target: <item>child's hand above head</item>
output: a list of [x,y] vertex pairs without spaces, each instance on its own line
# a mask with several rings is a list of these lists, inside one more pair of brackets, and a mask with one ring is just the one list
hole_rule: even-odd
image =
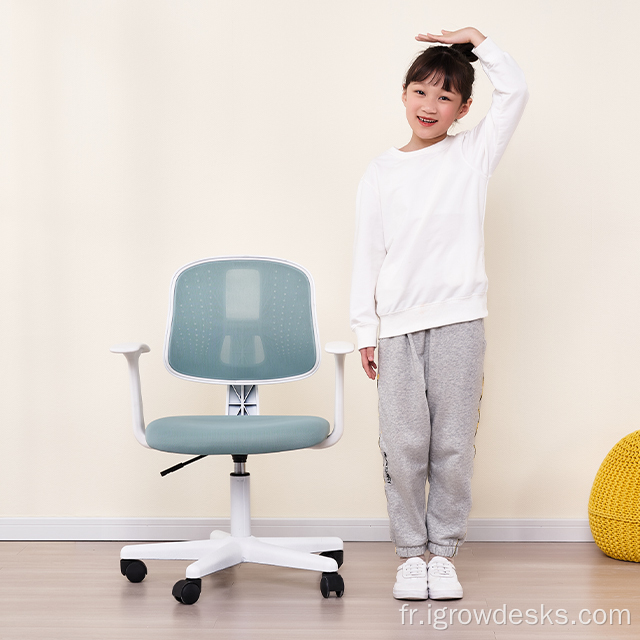
[[446,44],[458,44],[471,43],[475,48],[487,38],[479,31],[471,26],[454,31],[441,30],[442,35],[426,34],[420,34],[416,37],[417,41]]
[[375,347],[368,347],[360,349],[362,366],[365,372],[370,379],[375,380],[376,378],[376,370],[377,366],[374,360]]

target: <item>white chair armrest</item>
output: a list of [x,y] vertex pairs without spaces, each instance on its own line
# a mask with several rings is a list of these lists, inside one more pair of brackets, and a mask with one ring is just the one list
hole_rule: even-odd
[[136,439],[143,447],[150,448],[146,440],[142,400],[139,366],[139,358],[141,354],[149,352],[150,348],[145,343],[126,343],[112,346],[110,349],[112,353],[120,353],[124,355],[127,360],[128,365],[133,417],[133,428]]
[[341,341],[336,341],[325,344],[325,349],[328,353],[337,354],[346,354],[350,353],[354,351],[354,346],[352,343]]
[[146,353],[150,351],[149,346],[143,343],[125,343],[121,344],[115,345],[110,348],[111,353],[129,354],[133,354],[136,352],[142,353]]
[[325,347],[326,351],[335,355],[335,400],[334,423],[333,429],[326,439],[312,448],[317,449],[323,449],[332,446],[338,442],[343,435],[344,425],[344,361],[346,354],[352,352],[354,348],[353,344],[346,342],[330,342]]

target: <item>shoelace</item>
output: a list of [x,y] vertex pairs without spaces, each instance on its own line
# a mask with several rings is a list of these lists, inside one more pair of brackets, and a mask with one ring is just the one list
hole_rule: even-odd
[[430,564],[430,572],[440,577],[449,577],[453,575],[451,564],[443,562],[435,562]]
[[423,563],[407,563],[402,564],[403,577],[407,578],[422,577],[426,577],[426,565]]

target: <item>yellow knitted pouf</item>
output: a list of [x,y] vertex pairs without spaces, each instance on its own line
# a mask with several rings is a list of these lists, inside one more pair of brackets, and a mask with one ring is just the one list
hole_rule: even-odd
[[617,443],[605,458],[596,476],[590,496],[588,510],[591,531],[597,545],[608,556],[621,560],[640,562],[640,430],[628,435]]

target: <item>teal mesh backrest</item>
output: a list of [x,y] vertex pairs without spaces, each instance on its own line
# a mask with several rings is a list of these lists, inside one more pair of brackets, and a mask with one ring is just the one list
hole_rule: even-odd
[[311,283],[306,273],[292,264],[262,259],[235,258],[204,261],[187,267],[174,278],[172,312],[166,348],[167,364],[178,374],[207,380],[256,382],[301,376],[313,371],[318,361]]

